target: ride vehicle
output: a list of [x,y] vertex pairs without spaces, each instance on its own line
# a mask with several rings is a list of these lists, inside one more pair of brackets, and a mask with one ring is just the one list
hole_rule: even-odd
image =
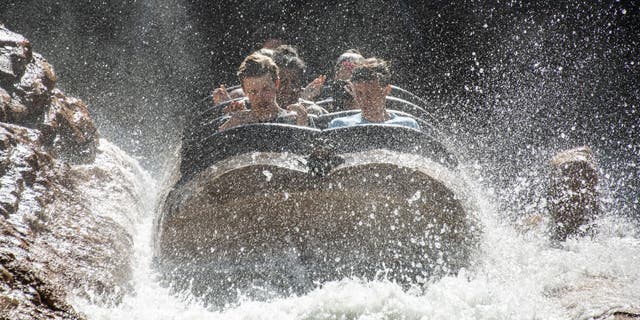
[[328,281],[352,277],[370,280],[396,281],[404,286],[419,285],[435,278],[454,273],[469,265],[478,242],[480,230],[473,203],[469,197],[454,154],[445,147],[445,138],[426,119],[424,109],[417,104],[397,97],[389,96],[386,103],[390,112],[414,118],[423,130],[390,125],[364,125],[333,129],[325,128],[332,119],[359,111],[343,111],[323,115],[314,120],[316,128],[270,123],[246,125],[219,132],[216,128],[225,121],[220,108],[203,108],[185,132],[181,149],[180,176],[167,195],[155,224],[155,254],[159,270],[176,289],[187,289],[209,301],[222,304],[234,301],[241,295],[262,299],[283,295],[304,293]]

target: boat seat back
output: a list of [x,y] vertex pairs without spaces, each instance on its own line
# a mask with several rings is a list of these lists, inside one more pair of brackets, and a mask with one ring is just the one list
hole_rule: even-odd
[[433,136],[419,130],[395,125],[385,125],[372,124],[368,125],[362,125],[323,130],[323,138],[333,143],[336,147],[336,153],[344,153],[366,151],[376,149],[383,149],[422,156],[449,167],[453,167],[457,166],[457,161],[454,155],[446,149],[446,147]]
[[[186,143],[190,145],[183,145],[181,172],[187,176],[200,171],[212,164],[232,156],[253,152],[289,152],[303,155],[310,148],[307,144],[312,142],[321,131],[316,129],[284,124],[265,123],[263,124],[254,124],[241,126],[220,132],[213,130],[207,135],[198,140],[191,140]],[[227,121],[223,116],[220,121]]]
[[287,152],[302,155],[309,155],[314,149],[330,143],[335,149],[336,154],[371,150],[376,149],[385,149],[400,152],[421,155],[449,167],[455,167],[457,162],[454,156],[433,136],[417,130],[400,126],[372,124],[323,130],[284,124],[265,123],[241,126],[221,132],[213,132],[199,140],[183,140],[183,148],[181,170],[185,178],[204,169],[217,162],[233,156],[254,152]]

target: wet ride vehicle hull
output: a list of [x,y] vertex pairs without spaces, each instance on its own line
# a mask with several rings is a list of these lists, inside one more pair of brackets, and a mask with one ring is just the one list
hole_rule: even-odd
[[273,124],[255,124],[211,134],[197,145],[198,152],[183,146],[182,177],[169,192],[156,222],[155,241],[157,262],[165,277],[177,289],[187,289],[216,303],[227,303],[245,294],[258,299],[307,291],[325,282],[349,277],[392,280],[406,286],[423,283],[435,277],[453,273],[468,265],[477,244],[479,229],[472,204],[468,201],[464,184],[457,171],[455,158],[429,133],[397,126],[371,125],[325,130]]

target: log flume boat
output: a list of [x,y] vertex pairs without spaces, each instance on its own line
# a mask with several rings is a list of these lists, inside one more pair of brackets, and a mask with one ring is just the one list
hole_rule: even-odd
[[304,293],[328,281],[352,277],[370,280],[391,280],[406,286],[419,285],[435,278],[454,273],[468,265],[477,245],[480,231],[475,212],[457,168],[456,156],[445,147],[433,126],[423,119],[415,116],[417,105],[399,98],[387,97],[390,112],[412,117],[420,123],[422,130],[389,125],[366,125],[326,130],[329,120],[356,112],[344,111],[321,116],[315,121],[317,129],[281,124],[255,124],[238,127],[219,133],[214,129],[224,121],[217,110],[208,109],[195,117],[195,122],[185,134],[181,151],[180,178],[169,191],[155,223],[155,259],[164,279],[178,290],[186,289],[214,304],[230,303],[245,295],[255,299],[266,299],[281,295]]

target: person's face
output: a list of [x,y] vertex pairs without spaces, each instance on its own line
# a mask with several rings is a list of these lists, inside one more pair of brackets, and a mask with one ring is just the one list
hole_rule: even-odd
[[367,81],[361,81],[350,84],[352,92],[353,92],[357,107],[364,111],[369,111],[373,108],[384,108],[385,98],[390,93],[391,86],[389,85],[381,87],[378,80],[371,80]]
[[273,81],[270,75],[266,73],[266,75],[254,77],[248,77],[244,79],[242,84],[243,90],[252,107],[258,109],[267,107],[274,103],[275,103],[277,89],[279,84],[279,80]]
[[335,74],[335,79],[342,80],[348,80],[351,78],[352,72],[356,65],[355,63],[349,60],[345,60],[340,63],[340,64]]
[[302,80],[299,74],[293,70],[287,69],[281,69],[280,74],[280,86],[278,92],[278,102],[284,106],[299,102],[298,101],[302,88]]

